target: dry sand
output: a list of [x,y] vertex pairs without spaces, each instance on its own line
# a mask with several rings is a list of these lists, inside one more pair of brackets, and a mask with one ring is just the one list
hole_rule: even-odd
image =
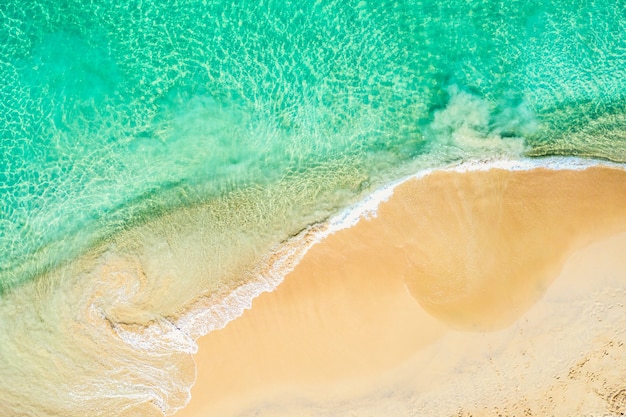
[[594,168],[583,171],[534,169],[530,171],[440,172],[401,184],[388,202],[381,204],[377,217],[336,233],[314,247],[276,290],[259,296],[248,311],[222,329],[199,339],[198,377],[189,406],[175,415],[181,417],[361,415],[365,416],[592,415],[626,412],[626,279],[626,233],[626,200],[626,172],[607,168]]

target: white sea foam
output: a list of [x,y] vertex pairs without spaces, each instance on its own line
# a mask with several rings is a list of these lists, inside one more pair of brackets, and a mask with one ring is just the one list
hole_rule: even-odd
[[293,271],[308,251],[312,247],[334,233],[355,226],[361,221],[376,217],[381,204],[389,200],[398,185],[410,180],[421,179],[435,172],[447,171],[464,173],[500,169],[512,171],[523,171],[541,168],[552,170],[582,170],[600,166],[626,170],[626,165],[600,160],[584,159],[573,157],[551,157],[538,159],[491,159],[473,160],[446,167],[425,169],[400,179],[374,191],[359,202],[343,210],[323,223],[311,226],[274,249],[252,273],[254,275],[250,281],[238,287],[225,296],[213,296],[198,301],[176,323],[177,327],[195,338],[224,327],[231,321],[242,315],[246,309],[251,309],[253,299],[264,293],[274,291],[288,273]]
[[597,166],[603,166],[621,169],[626,169],[625,165],[607,161],[586,159],[571,157],[552,157],[540,159],[532,159],[528,158],[520,159],[487,159],[467,161],[446,167],[425,169],[388,184],[372,193],[356,204],[347,208],[337,215],[331,218],[328,222],[329,229],[322,239],[330,234],[343,229],[353,227],[361,220],[376,217],[380,204],[387,201],[393,194],[396,187],[409,180],[421,179],[435,172],[447,171],[452,172],[466,172],[487,171],[493,169],[502,169],[512,171],[522,171],[540,168],[555,170],[582,170]]

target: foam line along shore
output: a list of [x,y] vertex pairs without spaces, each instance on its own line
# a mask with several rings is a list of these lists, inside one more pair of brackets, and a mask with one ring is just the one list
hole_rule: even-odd
[[195,302],[184,316],[179,319],[176,326],[186,329],[189,334],[201,336],[213,330],[222,328],[230,321],[241,315],[245,309],[251,308],[252,300],[263,292],[271,291],[277,287],[285,276],[294,269],[310,248],[335,232],[355,226],[361,220],[376,217],[378,207],[392,196],[396,187],[408,181],[421,179],[435,172],[445,171],[452,172],[476,172],[497,169],[513,171],[523,171],[541,168],[549,170],[583,170],[595,167],[606,167],[622,170],[626,170],[626,165],[602,160],[594,160],[571,157],[553,157],[536,159],[500,159],[469,161],[444,168],[427,169],[393,182],[375,191],[356,204],[345,209],[326,221],[308,227],[297,235],[272,250],[259,265],[254,268],[252,283],[248,282],[225,295],[213,295],[207,299],[203,298]]
[[[231,415],[343,415],[349,409],[359,415],[464,415],[515,415],[521,411],[542,414],[609,412],[620,408],[609,399],[619,394],[620,375],[626,372],[616,350],[626,339],[621,327],[626,290],[623,280],[626,267],[620,254],[625,249],[626,209],[624,167],[576,159],[556,159],[549,161],[505,161],[440,170],[403,181],[379,204],[367,203],[360,208],[369,217],[327,235],[310,248],[273,291],[259,295],[239,318],[199,339],[198,377],[189,406],[176,415],[186,416]],[[572,369],[584,362],[588,358],[594,377],[571,378]],[[601,350],[608,343],[615,348],[602,360]],[[478,387],[490,387],[488,396]]]

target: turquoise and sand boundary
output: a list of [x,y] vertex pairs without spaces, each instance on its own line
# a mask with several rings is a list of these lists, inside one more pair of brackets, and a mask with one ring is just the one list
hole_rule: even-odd
[[575,158],[558,157],[538,159],[495,158],[419,172],[384,187],[325,221],[308,227],[261,257],[242,260],[240,278],[204,291],[208,249],[201,225],[207,218],[205,209],[173,212],[153,222],[133,228],[42,279],[22,285],[3,298],[0,308],[4,317],[2,332],[15,338],[3,346],[4,398],[0,411],[39,415],[178,415],[182,416],[275,415],[343,415],[349,410],[357,415],[517,415],[521,409],[534,415],[577,413],[623,412],[624,364],[620,354],[624,341],[625,264],[621,255],[626,249],[626,171],[622,164]]
[[[7,0],[0,9],[0,27],[7,40],[0,48],[0,415],[43,417],[209,415],[283,412],[291,415],[324,414],[432,415],[496,413],[518,415],[517,406],[537,415],[623,411],[623,364],[612,353],[622,344],[624,271],[598,255],[584,255],[595,245],[605,245],[599,254],[620,252],[624,210],[626,21],[620,1],[391,1],[176,0],[168,2],[110,1]],[[565,276],[571,262],[582,262],[590,267],[586,276]],[[419,384],[438,379],[431,391]]]
[[[241,415],[272,416],[362,415],[367,416],[410,415],[449,416],[543,415],[620,415],[626,408],[623,383],[626,367],[621,354],[625,341],[626,303],[626,173],[621,165],[571,158],[555,158],[540,160],[502,160],[468,163],[442,170],[425,171],[385,187],[357,205],[286,243],[271,273],[264,275],[261,285],[244,287],[237,301],[228,300],[231,317],[243,315],[199,340],[198,377],[189,406],[175,415],[184,416]],[[270,290],[251,301],[250,295]]]

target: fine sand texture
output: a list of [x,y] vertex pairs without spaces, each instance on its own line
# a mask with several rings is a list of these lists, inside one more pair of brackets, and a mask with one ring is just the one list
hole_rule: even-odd
[[626,413],[626,224],[626,172],[616,169],[598,167],[580,171],[535,169],[515,172],[497,169],[464,173],[440,171],[399,185],[390,200],[381,204],[376,218],[362,220],[354,227],[339,231],[314,246],[274,292],[261,294],[241,317],[199,340],[198,377],[189,405],[175,415],[180,417],[237,416],[442,416],[598,415]]

